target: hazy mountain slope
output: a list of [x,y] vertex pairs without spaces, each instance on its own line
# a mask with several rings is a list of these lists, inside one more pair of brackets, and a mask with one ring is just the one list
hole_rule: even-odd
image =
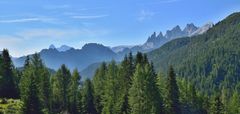
[[[117,56],[118,55],[111,50],[111,49],[100,44],[91,43],[83,46],[82,49],[71,49],[63,52],[59,52],[58,50],[54,48],[55,49],[49,48],[51,49],[43,49],[40,53],[41,57],[46,65],[47,66],[50,68],[57,69],[62,65],[60,64],[66,64],[71,70],[75,68],[76,68],[79,70],[81,70],[85,68],[89,65],[93,63],[105,61],[109,61],[113,59],[118,59]],[[22,66],[25,59],[25,57],[21,57],[13,60],[15,65],[15,66],[20,67]]]
[[206,34],[191,37],[176,39],[172,41],[167,43],[160,48],[148,53],[148,57],[155,65],[157,70],[161,72],[166,73],[167,69],[169,65],[173,65],[176,70],[178,76],[183,76],[187,77],[195,82],[201,89],[212,87],[212,88],[219,87],[235,87],[233,86],[240,78],[240,42],[239,44],[240,38],[240,13],[234,13],[222,21],[218,23],[205,33]]
[[111,49],[116,53],[123,51],[123,50],[128,48],[132,48],[134,46],[127,46],[124,45],[120,46],[112,47]]
[[84,79],[89,78],[91,79],[94,75],[97,68],[100,67],[100,66],[102,62],[98,62],[100,63],[94,63],[90,65],[81,71],[80,74]]

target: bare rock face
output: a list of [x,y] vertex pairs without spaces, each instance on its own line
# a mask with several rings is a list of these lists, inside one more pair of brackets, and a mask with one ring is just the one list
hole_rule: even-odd
[[185,34],[185,35],[189,36],[190,35],[198,29],[198,27],[197,27],[192,23],[188,24],[187,24],[183,31]]
[[208,23],[203,26],[199,28],[194,32],[189,36],[194,36],[202,34],[206,32],[211,28],[212,28],[214,24],[211,22]]
[[173,30],[168,30],[165,35],[166,38],[169,39],[174,39],[179,37],[183,37],[184,35],[184,33],[181,29],[179,25],[177,25],[177,26],[172,29]]

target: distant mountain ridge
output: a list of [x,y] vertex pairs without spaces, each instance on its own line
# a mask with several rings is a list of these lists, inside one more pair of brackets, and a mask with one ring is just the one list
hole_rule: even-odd
[[[176,26],[172,29],[167,31],[165,35],[164,36],[162,32],[157,33],[155,32],[151,35],[149,36],[147,40],[143,45],[127,46],[121,45],[123,46],[118,46],[111,48],[107,46],[101,45],[103,44],[91,43],[86,44],[81,48],[83,49],[75,49],[72,47],[65,45],[59,46],[61,47],[56,47],[52,44],[53,45],[50,45],[48,49],[44,49],[39,52],[42,58],[46,65],[47,66],[52,69],[58,69],[61,64],[66,64],[72,71],[75,67],[85,75],[89,77],[91,77],[94,72],[95,69],[97,68],[95,63],[99,63],[104,61],[107,62],[112,60],[121,61],[124,56],[130,52],[134,54],[139,51],[142,52],[147,52],[151,51],[160,47],[166,43],[174,39],[181,37],[185,37],[192,36],[205,33],[211,27],[209,24],[202,27],[196,27],[194,24],[190,23],[192,24],[187,24],[185,28],[183,30],[179,27],[181,26]],[[16,67],[22,67],[26,57],[24,55],[23,57],[17,58],[13,58],[13,61]],[[91,73],[90,70],[94,70]]]
[[63,45],[57,48],[52,44],[49,46],[49,49],[55,49],[59,51],[60,52],[64,52],[69,50],[73,48],[74,47],[66,46],[68,45]]
[[[44,62],[48,67],[56,70],[57,69],[62,65],[60,64],[65,64],[68,68],[73,69],[77,68],[80,71],[85,68],[89,65],[98,62],[105,61],[109,61],[114,60],[112,59],[118,60],[118,57],[116,53],[115,53],[109,48],[100,44],[92,43],[88,43],[83,46],[82,49],[76,49],[72,48],[66,51],[59,51],[55,48],[51,48],[54,46],[49,46],[52,47],[48,49],[44,49],[41,51],[39,53]],[[13,59],[13,61],[16,67],[22,67],[26,57],[27,56],[23,56],[23,57]]]
[[164,36],[162,32],[159,32],[158,35],[155,31],[150,37],[148,37],[147,41],[143,44],[142,45],[138,45],[130,47],[121,47],[121,51],[120,49],[116,51],[116,48],[120,46],[113,47],[112,50],[122,56],[130,52],[135,53],[139,51],[142,52],[148,52],[160,47],[164,44],[174,39],[184,37],[188,37],[202,34],[204,33],[214,25],[212,23],[208,23],[201,27],[198,27],[196,26],[192,23],[189,24],[187,24],[186,27],[182,30],[179,25],[176,26],[170,30],[167,30],[165,35]]

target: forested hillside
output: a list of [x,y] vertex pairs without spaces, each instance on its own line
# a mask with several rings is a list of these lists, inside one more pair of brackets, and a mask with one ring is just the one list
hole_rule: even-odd
[[239,88],[240,68],[240,36],[240,13],[234,13],[222,21],[218,23],[206,33],[202,35],[177,39],[166,44],[160,48],[149,53],[148,54],[151,62],[152,60],[157,71],[164,73],[166,73],[168,65],[173,65],[176,70],[177,76],[184,77],[187,79],[192,81],[200,90],[204,92],[213,94],[214,92],[223,90],[228,97],[234,88]]
[[[90,114],[182,114],[205,114],[209,113],[214,114],[228,113],[232,114],[236,114],[240,112],[239,108],[240,104],[239,100],[239,91],[235,89],[231,89],[235,92],[229,97],[225,96],[220,93],[212,95],[205,94],[197,89],[194,84],[183,78],[177,77],[172,66],[169,67],[167,76],[160,74],[157,75],[154,70],[153,64],[149,62],[146,54],[138,53],[134,58],[130,52],[119,65],[114,61],[108,64],[104,63],[98,68],[92,80],[88,79],[81,81],[81,77],[77,70],[71,71],[63,64],[56,73],[51,75],[49,71],[41,59],[39,54],[34,54],[31,58],[27,57],[23,70],[19,71],[14,68],[7,50],[4,50],[0,60],[1,65],[0,67],[1,75],[0,95],[1,101],[0,103],[1,113],[5,113],[9,112],[17,114]],[[12,98],[21,100],[7,100]]]

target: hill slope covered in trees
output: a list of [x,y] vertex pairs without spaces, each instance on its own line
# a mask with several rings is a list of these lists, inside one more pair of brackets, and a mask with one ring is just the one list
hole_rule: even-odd
[[240,76],[240,42],[240,13],[233,13],[225,19],[217,24],[206,33],[202,35],[196,36],[177,39],[170,42],[164,45],[160,48],[148,53],[149,60],[154,62],[156,69],[157,70],[163,73],[165,72],[169,65],[175,66],[176,72],[178,76],[185,77],[188,79],[193,81],[202,91],[211,89],[220,89],[224,88],[227,89],[234,88],[239,80]]

